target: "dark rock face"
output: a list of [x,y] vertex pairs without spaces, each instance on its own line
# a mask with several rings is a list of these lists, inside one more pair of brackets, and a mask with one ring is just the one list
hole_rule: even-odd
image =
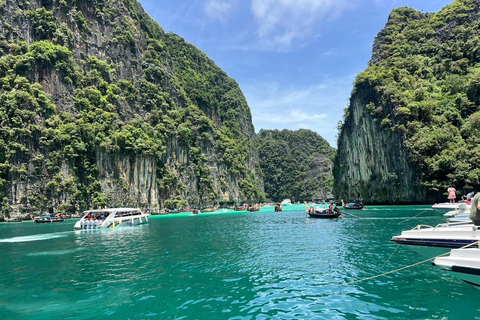
[[352,94],[349,111],[338,140],[338,151],[333,172],[335,178],[334,193],[337,199],[344,199],[349,202],[360,198],[366,203],[413,203],[425,201],[425,196],[420,189],[416,187],[417,177],[414,167],[410,164],[403,143],[403,138],[399,133],[383,129],[379,123],[373,119],[365,106],[376,98],[375,91],[364,87]]
[[254,130],[248,105],[236,82],[230,78],[203,53],[174,34],[165,34],[159,25],[148,17],[138,2],[131,0],[120,1],[106,0],[48,0],[18,1],[0,0],[0,115],[3,119],[0,137],[0,190],[3,195],[2,212],[11,216],[61,211],[72,212],[100,206],[147,206],[153,208],[203,205],[224,202],[259,200],[263,197],[263,185],[256,172],[258,165]]

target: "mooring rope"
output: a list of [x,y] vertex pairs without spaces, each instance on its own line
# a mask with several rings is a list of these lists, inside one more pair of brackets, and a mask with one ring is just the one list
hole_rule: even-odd
[[[342,284],[339,284],[339,286],[344,286],[358,283],[378,278],[382,276],[383,276],[395,273],[424,263],[434,260],[435,258],[444,256],[450,254],[451,251],[449,251],[445,253],[416,263],[400,268],[387,272],[373,276],[370,277],[357,280]],[[476,242],[471,243],[462,247],[457,249],[464,249],[474,245],[478,245],[480,241],[476,241]]]
[[400,246],[400,244],[398,244],[397,247],[387,260],[385,262],[380,269],[381,271],[383,268],[393,256],[399,248]]
[[344,212],[340,212],[343,214],[352,216],[356,218],[362,219],[363,217],[356,216],[356,215]]
[[432,209],[429,208],[416,215],[400,222],[397,224],[400,224],[412,219],[417,217],[424,213],[425,212]]

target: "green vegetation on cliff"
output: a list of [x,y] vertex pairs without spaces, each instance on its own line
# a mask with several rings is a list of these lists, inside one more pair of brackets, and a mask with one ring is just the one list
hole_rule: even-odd
[[[135,0],[61,0],[43,1],[0,2],[0,189],[3,196],[2,211],[13,208],[19,213],[61,210],[72,212],[92,206],[144,205],[156,207],[167,204],[171,207],[263,198],[263,187],[256,177],[256,150],[254,144],[254,132],[249,108],[236,82],[230,78],[203,53],[176,35],[164,33]],[[147,166],[154,169],[152,186],[140,187],[146,177],[138,173],[140,159],[146,159]],[[135,173],[128,176],[121,169],[129,168]],[[114,168],[126,161],[122,168]]]
[[273,201],[280,201],[288,197],[293,201],[300,201],[316,199],[326,199],[332,197],[333,178],[332,173],[333,161],[336,151],[318,134],[309,130],[301,129],[296,131],[284,130],[261,130],[256,138],[259,152],[260,166],[263,171],[266,196]]
[[[392,11],[386,26],[378,35],[375,41],[372,58],[368,68],[357,76],[353,95],[360,93],[371,93],[365,107],[383,130],[390,130],[401,135],[411,165],[418,173],[417,185],[425,190],[426,199],[439,199],[450,185],[466,191],[472,189],[480,190],[480,159],[479,155],[480,129],[480,0],[458,0],[437,13],[433,14],[419,12],[410,8],[400,8]],[[345,125],[349,123],[350,110],[347,110]]]

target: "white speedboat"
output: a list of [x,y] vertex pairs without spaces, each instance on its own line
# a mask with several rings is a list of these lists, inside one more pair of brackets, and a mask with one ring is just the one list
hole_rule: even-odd
[[441,267],[451,272],[453,276],[454,276],[468,283],[477,287],[480,287],[480,248],[466,248],[464,249],[457,249],[451,250],[450,256],[443,257],[439,257],[435,258],[433,264]]
[[448,222],[453,223],[467,223],[471,224],[472,222],[473,221],[469,218],[469,214],[463,214],[447,219]]
[[116,228],[120,226],[129,226],[141,224],[148,222],[149,213],[143,212],[137,208],[109,208],[111,209],[88,210],[83,212],[83,217],[75,223],[74,229],[101,229]]
[[465,203],[461,203],[458,207],[457,209],[449,211],[444,214],[444,216],[449,217],[455,217],[459,215],[463,215],[471,213],[470,212],[471,206],[467,206]]
[[467,245],[471,244],[480,240],[480,228],[470,223],[460,223],[456,224],[452,223],[446,223],[444,224],[440,224],[435,227],[420,225],[411,230],[402,231],[401,235],[392,237],[391,241],[401,245],[405,245],[412,250],[427,257],[433,257],[447,252],[452,249],[457,249]]
[[282,206],[290,205],[292,204],[290,199],[284,199],[281,203]]
[[446,220],[449,222],[455,222],[472,223],[472,222],[469,218],[470,213],[470,209],[464,204],[462,203],[459,207],[458,209],[450,211],[444,214],[445,217],[450,217]]
[[470,211],[471,205],[461,202],[459,203],[437,203],[431,206],[431,208],[437,210],[437,211],[446,212],[459,209],[461,205],[465,205]]

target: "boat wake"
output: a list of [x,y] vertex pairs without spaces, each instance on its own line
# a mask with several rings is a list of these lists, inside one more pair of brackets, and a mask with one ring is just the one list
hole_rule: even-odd
[[74,249],[70,249],[68,250],[56,250],[50,251],[38,252],[27,254],[27,256],[53,256],[69,254],[74,252],[78,250]]
[[52,233],[46,234],[42,234],[26,236],[15,237],[3,239],[0,239],[0,243],[11,243],[28,242],[35,241],[48,240],[58,238],[66,237],[67,235],[72,233],[72,231],[68,231],[64,232]]

